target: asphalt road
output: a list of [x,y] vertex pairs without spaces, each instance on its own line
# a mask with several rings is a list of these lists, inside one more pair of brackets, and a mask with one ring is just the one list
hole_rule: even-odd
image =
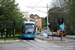
[[0,45],[0,50],[75,50],[75,43],[54,43],[54,41],[46,41],[35,38],[35,40],[27,40],[23,39],[18,42],[15,42],[11,44],[8,44]]

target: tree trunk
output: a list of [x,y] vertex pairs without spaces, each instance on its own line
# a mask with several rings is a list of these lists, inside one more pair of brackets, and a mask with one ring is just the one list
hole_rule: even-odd
[[6,31],[6,38],[8,38],[8,31]]
[[3,33],[1,31],[1,38],[3,38]]
[[14,31],[13,33],[13,38],[14,36]]
[[11,32],[9,32],[9,37],[11,37]]

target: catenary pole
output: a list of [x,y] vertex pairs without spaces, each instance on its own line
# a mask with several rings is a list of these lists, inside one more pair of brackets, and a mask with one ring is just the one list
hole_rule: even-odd
[[[47,35],[48,35],[48,3],[47,5]],[[47,36],[47,37],[48,37],[48,36]]]

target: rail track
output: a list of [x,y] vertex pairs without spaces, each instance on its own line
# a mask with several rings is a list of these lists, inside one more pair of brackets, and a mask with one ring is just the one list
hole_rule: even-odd
[[44,50],[48,50],[46,48],[36,44],[37,43],[41,43],[36,39],[37,40],[33,39],[35,40],[31,39],[20,39],[20,42],[25,43],[27,43],[33,46],[34,47],[38,47],[39,49],[37,50],[41,49]]

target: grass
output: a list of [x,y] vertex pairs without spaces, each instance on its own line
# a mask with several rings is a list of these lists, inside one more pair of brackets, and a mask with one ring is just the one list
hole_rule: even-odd
[[[12,36],[5,39],[7,40],[18,40],[18,37],[22,35],[21,34],[17,34],[16,33],[15,38]],[[4,40],[5,37],[1,38],[0,39],[0,40]]]
[[75,35],[66,35],[67,37],[71,36],[75,36]]
[[14,36],[21,36],[21,34],[17,34]]
[[[18,38],[10,37],[8,38],[5,39],[7,40],[18,40]],[[0,38],[0,40],[4,40],[4,38]]]

